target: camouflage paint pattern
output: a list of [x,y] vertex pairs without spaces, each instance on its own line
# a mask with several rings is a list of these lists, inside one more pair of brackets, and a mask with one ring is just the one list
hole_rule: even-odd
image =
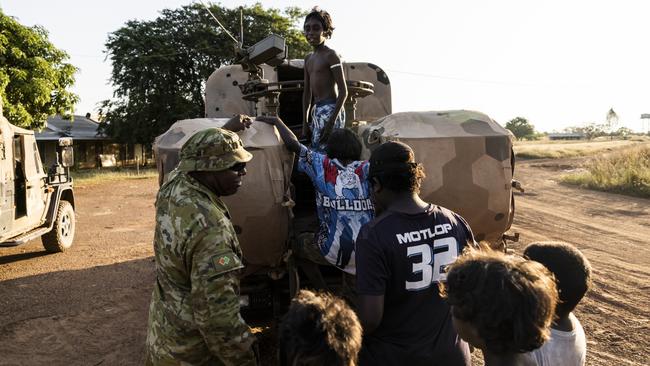
[[184,171],[219,171],[227,169],[238,163],[244,163],[248,162],[252,159],[252,155],[244,149],[243,144],[241,140],[236,133],[216,127],[212,127],[200,131],[194,134],[182,147],[180,151],[180,161],[177,169]]
[[[347,80],[365,81],[373,84],[374,94],[357,99],[356,108],[356,119],[362,121],[373,121],[388,115],[392,113],[391,90],[391,85],[387,75],[379,66],[369,63],[356,62],[352,63],[343,63],[344,71]],[[352,121],[349,120],[348,127],[350,127]],[[353,114],[347,111],[348,116]],[[348,108],[348,104],[346,101],[346,108]]]
[[[374,86],[374,94],[357,100],[356,113],[357,121],[346,121],[347,125],[357,129],[364,142],[366,159],[372,147],[391,139],[400,140],[414,147],[418,160],[424,163],[427,173],[422,189],[423,198],[456,211],[467,219],[478,239],[496,243],[510,227],[514,214],[511,183],[512,175],[512,138],[510,133],[484,114],[472,111],[412,112],[392,114],[390,81],[384,70],[370,63],[344,63],[345,79],[371,82]],[[240,134],[246,147],[255,157],[247,167],[247,182],[229,206],[234,213],[235,225],[243,231],[240,237],[245,258],[250,264],[279,266],[288,236],[291,211],[287,204],[287,192],[291,171],[291,159],[278,138],[277,145],[263,145],[254,140],[277,136],[276,132],[265,131],[258,127],[253,133],[246,131]],[[206,117],[229,118],[238,113],[253,115],[269,113],[276,102],[261,97],[257,102],[244,100],[240,86],[248,80],[248,74],[238,65],[228,65],[215,70],[206,83]],[[214,124],[215,119],[197,119],[177,122],[169,131],[157,138],[154,147],[161,179],[179,163],[177,143],[199,129],[195,125],[201,121],[203,129]],[[281,71],[287,76],[287,69],[301,81],[303,60],[288,60],[277,68],[262,64],[263,79],[270,83],[277,82]],[[265,227],[267,235],[257,235],[248,227]],[[303,121],[285,120],[288,125],[298,125]],[[284,107],[302,109],[300,103]],[[290,92],[302,93],[299,89]]]
[[[228,65],[215,70],[208,79],[205,93],[206,97],[205,116],[211,118],[230,118],[234,114],[260,115],[269,111],[266,98],[262,98],[256,103],[243,99],[243,94],[239,86],[244,84],[248,79],[248,75],[240,65]],[[374,94],[357,100],[356,109],[357,120],[371,121],[389,115],[392,111],[390,82],[385,72],[374,64],[362,62],[355,62],[349,63],[343,62],[344,72],[347,80],[371,82],[374,86]],[[303,83],[303,77],[304,60],[300,59],[288,60],[276,68],[265,64],[261,65],[264,80],[270,83],[278,82],[278,68],[291,68],[299,70],[300,78],[296,81]],[[349,119],[353,115],[347,111],[350,106],[346,102],[346,115]],[[301,121],[284,121],[289,124],[301,124]],[[351,126],[352,121],[348,120],[346,125]],[[302,90],[296,91],[302,95]],[[301,104],[295,107],[301,109]]]
[[435,112],[410,112],[396,113],[368,124],[360,126],[359,132],[364,144],[364,158],[368,158],[372,149],[385,141],[396,140],[410,145],[415,151],[416,160],[424,165],[426,177],[422,185],[420,194],[424,200],[446,207],[458,213],[468,221],[478,242],[484,240],[496,245],[510,227],[514,213],[512,205],[512,134],[483,113],[471,111],[458,110]]
[[240,314],[239,299],[239,276],[243,267],[241,250],[226,206],[218,197],[183,171],[175,170],[160,189],[156,202],[156,226],[154,240],[156,271],[156,280],[150,305],[146,345],[147,349],[147,363],[154,365],[256,365],[256,360],[252,348],[255,338]]

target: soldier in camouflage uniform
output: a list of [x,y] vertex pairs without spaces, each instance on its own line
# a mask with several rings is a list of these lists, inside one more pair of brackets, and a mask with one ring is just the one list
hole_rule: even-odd
[[[256,365],[256,357],[253,351],[254,335],[239,313],[239,272],[243,267],[241,250],[227,208],[219,197],[234,194],[241,185],[242,176],[246,174],[245,165],[252,157],[235,133],[219,128],[211,128],[197,133],[182,146],[179,165],[160,189],[156,203],[156,225],[154,241],[156,269],[156,279],[150,307],[146,345],[148,365]],[[250,120],[244,122],[239,118],[240,129],[250,126]]]

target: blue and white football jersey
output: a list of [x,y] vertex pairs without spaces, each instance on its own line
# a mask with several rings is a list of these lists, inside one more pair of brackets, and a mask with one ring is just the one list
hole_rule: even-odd
[[330,159],[325,155],[307,148],[302,145],[298,165],[299,170],[306,173],[311,179],[316,191],[316,201],[320,227],[316,237],[321,253],[328,262],[351,274],[355,274],[355,241],[362,226],[374,217],[374,208],[370,198],[371,189],[368,180],[369,163],[365,161],[355,161],[345,166],[336,159]]

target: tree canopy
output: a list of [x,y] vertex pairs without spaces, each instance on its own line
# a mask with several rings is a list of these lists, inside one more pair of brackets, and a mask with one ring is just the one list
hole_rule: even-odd
[[606,125],[607,129],[610,133],[614,132],[617,128],[618,127],[619,117],[617,113],[615,112],[613,108],[609,108],[611,109],[607,112],[606,119]]
[[534,137],[535,133],[534,127],[526,118],[520,117],[516,117],[506,123],[505,128],[511,131],[517,139],[530,139]]
[[[232,63],[235,56],[235,43],[216,23],[207,11],[199,3],[178,8],[162,10],[158,18],[150,21],[129,21],[121,28],[110,34],[105,45],[113,67],[111,81],[114,86],[114,98],[101,103],[104,112],[101,128],[109,135],[121,142],[138,143],[151,143],[155,137],[168,129],[177,120],[204,116],[204,93],[205,83],[210,74],[220,66]],[[243,16],[244,44],[249,47],[272,33],[282,36],[286,39],[290,58],[302,58],[309,50],[309,46],[297,25],[305,13],[297,8],[289,8],[282,12],[276,8],[265,9],[260,4],[231,9],[216,5],[209,5],[210,10],[231,33],[237,33],[240,28],[240,8]]]
[[3,114],[11,123],[24,128],[37,129],[43,128],[48,117],[55,114],[70,116],[79,97],[67,89],[75,82],[74,75],[77,69],[65,61],[70,58],[65,52],[56,48],[48,39],[48,34],[45,29],[39,26],[30,27],[24,26],[11,17],[6,15],[0,9],[0,96],[3,103]]

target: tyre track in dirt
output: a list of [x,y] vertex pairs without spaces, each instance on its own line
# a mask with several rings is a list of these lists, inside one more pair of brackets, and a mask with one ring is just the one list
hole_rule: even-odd
[[577,309],[576,314],[583,324],[588,337],[588,365],[601,365],[621,364],[630,365],[648,365],[650,361],[650,318],[648,314],[650,303],[650,249],[647,242],[650,237],[650,200],[582,189],[566,186],[557,182],[567,168],[581,165],[583,158],[557,161],[526,161],[519,163],[515,174],[526,190],[526,194],[518,194],[516,198],[516,211],[513,229],[521,233],[521,242],[513,246],[520,251],[528,243],[540,240],[563,240],[575,244],[589,259],[593,268],[593,281],[592,288]]

